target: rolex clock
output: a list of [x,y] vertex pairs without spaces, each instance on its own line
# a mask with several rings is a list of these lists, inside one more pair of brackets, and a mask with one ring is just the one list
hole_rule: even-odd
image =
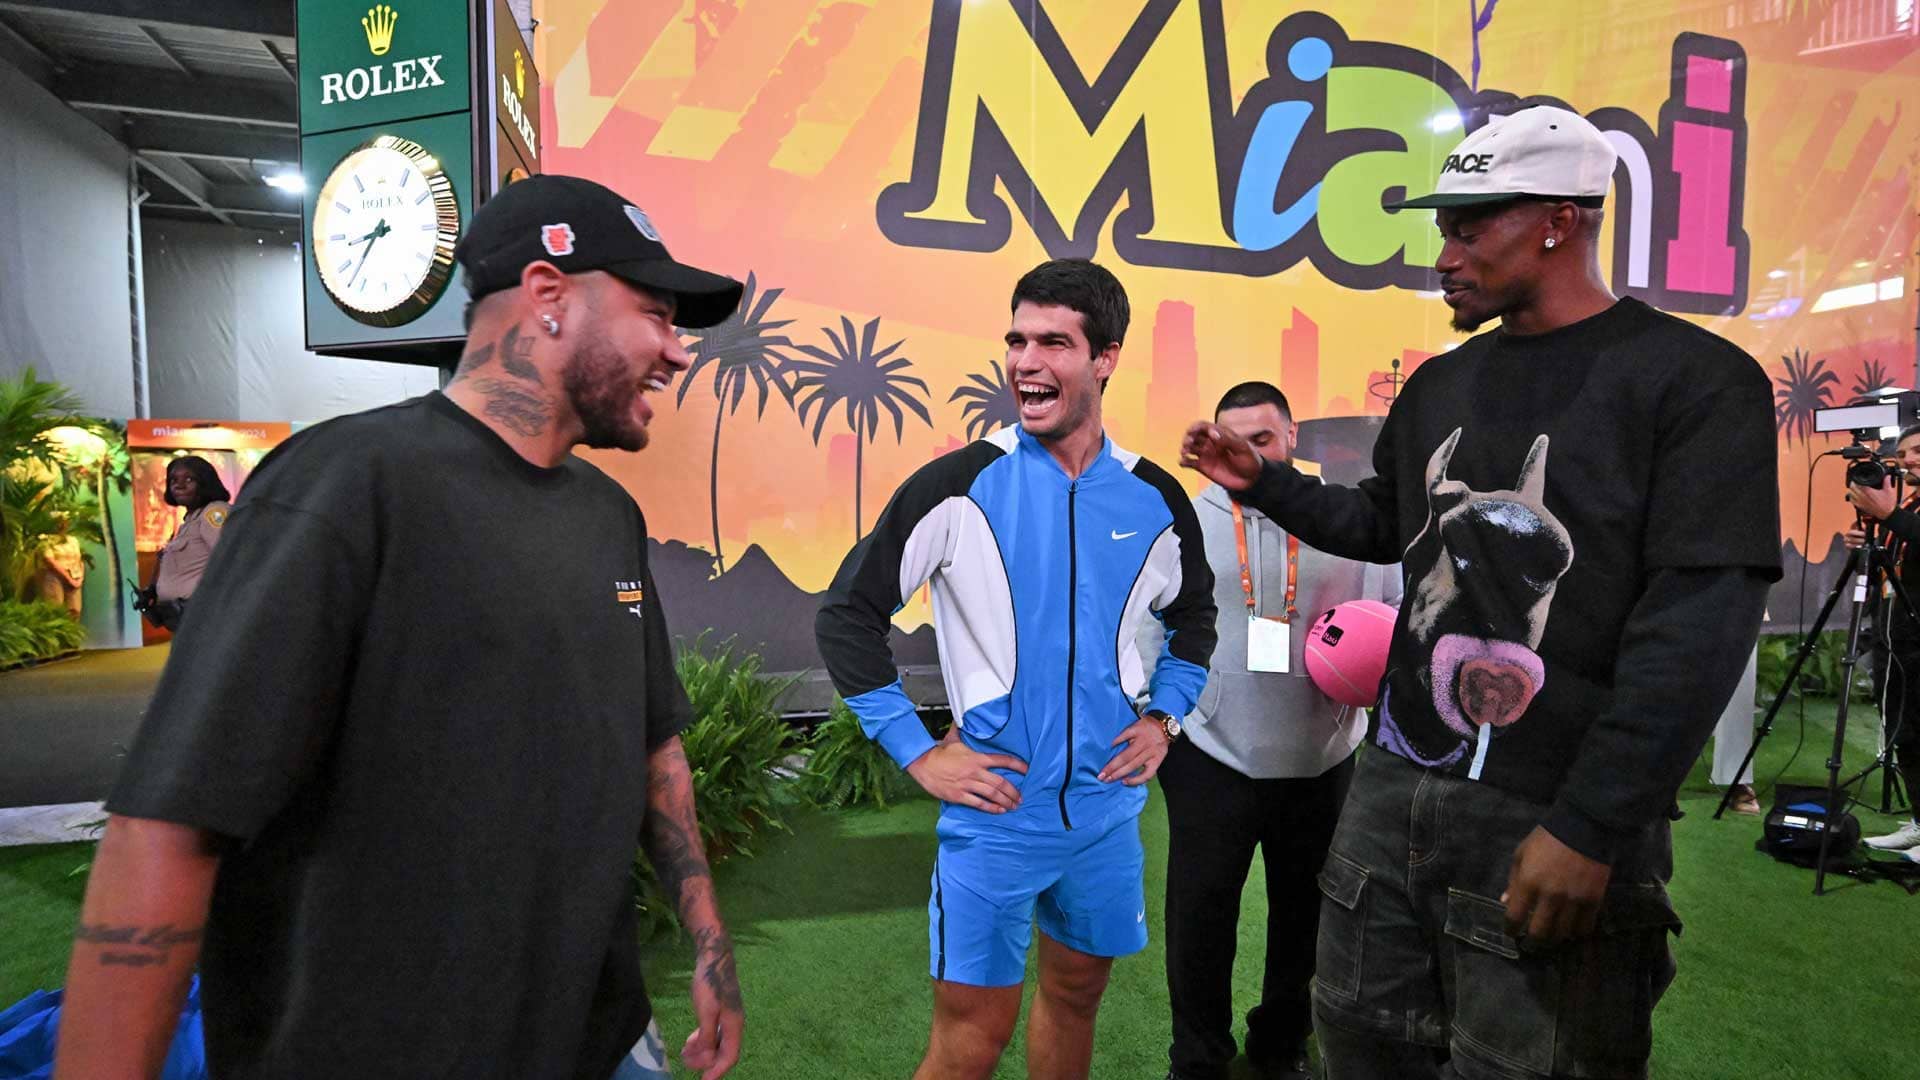
[[436,157],[419,143],[384,134],[352,149],[335,165],[320,188],[312,217],[310,243],[320,280],[329,298],[348,316],[364,324],[385,327],[404,325],[425,313],[441,295],[451,277],[461,214],[452,184]]

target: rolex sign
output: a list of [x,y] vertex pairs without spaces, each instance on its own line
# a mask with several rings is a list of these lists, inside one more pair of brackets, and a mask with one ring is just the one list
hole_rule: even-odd
[[299,7],[298,69],[301,99],[301,131],[307,134],[468,109],[471,65],[471,4],[462,0],[396,0],[372,4],[361,0],[301,0]]
[[539,172],[540,81],[531,56],[517,27],[513,14],[505,0],[491,0],[493,31],[491,95],[495,125],[496,183],[503,186],[517,168],[519,177]]

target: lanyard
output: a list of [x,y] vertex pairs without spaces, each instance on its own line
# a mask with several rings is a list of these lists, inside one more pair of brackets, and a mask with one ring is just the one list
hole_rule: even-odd
[[[1246,531],[1241,506],[1236,502],[1231,505],[1242,586],[1250,616],[1258,614],[1253,581],[1249,564]],[[1289,532],[1287,539],[1287,572],[1283,614],[1278,620],[1289,624],[1298,614],[1296,606],[1299,547],[1299,540]]]

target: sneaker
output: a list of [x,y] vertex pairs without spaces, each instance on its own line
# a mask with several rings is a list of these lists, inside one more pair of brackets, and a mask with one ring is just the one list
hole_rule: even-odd
[[1895,851],[1910,851],[1920,847],[1920,821],[1909,821],[1893,833],[1882,836],[1868,838],[1864,841],[1867,846],[1880,850]]
[[1906,850],[1902,853],[1902,857],[1913,863],[1920,864],[1920,848],[1914,848]]

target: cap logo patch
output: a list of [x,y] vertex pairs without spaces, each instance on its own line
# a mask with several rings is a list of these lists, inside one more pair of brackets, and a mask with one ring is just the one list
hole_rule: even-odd
[[541,229],[541,238],[543,246],[549,255],[558,257],[573,254],[575,235],[569,223],[554,224],[543,225]]
[[1495,156],[1491,154],[1469,154],[1467,155],[1448,155],[1441,171],[1443,175],[1447,173],[1487,173]]
[[628,204],[624,209],[625,214],[639,232],[648,239],[656,243],[661,243],[661,238],[645,212],[634,206]]

